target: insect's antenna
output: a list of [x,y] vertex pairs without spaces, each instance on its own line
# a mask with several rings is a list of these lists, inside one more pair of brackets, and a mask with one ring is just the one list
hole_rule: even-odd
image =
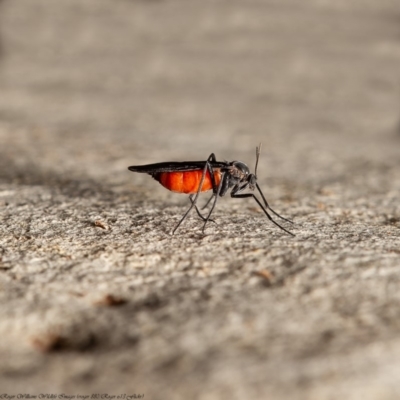
[[258,163],[260,155],[262,143],[260,143],[259,146],[256,147],[256,158],[255,171],[255,175],[257,178],[257,173]]

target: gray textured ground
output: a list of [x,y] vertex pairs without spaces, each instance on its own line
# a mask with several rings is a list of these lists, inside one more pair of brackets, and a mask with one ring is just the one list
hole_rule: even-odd
[[[333,399],[398,399],[400,395],[400,131],[400,15],[397,1],[218,1],[36,0],[4,0],[0,5],[1,56],[0,61],[0,393],[142,394],[151,399]],[[273,208],[296,221],[293,239],[267,221],[251,200],[220,199],[215,215],[218,225],[210,224],[202,236],[200,221],[193,215],[173,238],[168,234],[189,204],[187,197],[168,192],[149,177],[127,172],[127,165],[173,160],[204,159],[213,151],[219,159],[239,159],[254,167],[255,145],[264,142],[258,178]]]

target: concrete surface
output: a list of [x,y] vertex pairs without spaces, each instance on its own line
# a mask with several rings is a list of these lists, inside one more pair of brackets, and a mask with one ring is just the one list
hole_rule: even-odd
[[[131,396],[142,394],[151,399],[398,399],[400,395],[400,139],[399,124],[400,18],[398,1],[287,1],[75,0],[3,0],[0,4],[1,57],[0,62],[0,393]],[[219,159],[242,160],[254,168],[255,146],[263,142],[258,179],[271,205],[284,216],[295,219],[294,239],[271,224],[250,200],[221,199],[214,216],[219,225],[210,224],[202,236],[200,220],[193,214],[173,238],[169,233],[189,204],[186,196],[170,193],[149,177],[127,171],[129,165],[163,161],[202,160],[214,151]]]

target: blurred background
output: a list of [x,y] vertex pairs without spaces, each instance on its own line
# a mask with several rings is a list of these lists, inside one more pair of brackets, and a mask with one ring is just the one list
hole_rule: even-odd
[[[36,164],[57,174],[86,175],[115,182],[125,182],[133,178],[124,171],[127,165],[173,160],[204,159],[213,151],[219,159],[240,159],[254,168],[255,148],[260,141],[264,144],[260,172],[261,177],[313,183],[317,175],[320,180],[336,180],[349,173],[353,162],[386,162],[375,150],[377,142],[399,140],[399,72],[400,48],[399,10],[395,1],[336,1],[310,0],[300,3],[293,1],[232,1],[128,0],[12,1],[2,0],[0,12],[2,52],[0,82],[0,105],[2,176],[13,164],[25,169]],[[387,157],[392,157],[393,146],[386,146]]]

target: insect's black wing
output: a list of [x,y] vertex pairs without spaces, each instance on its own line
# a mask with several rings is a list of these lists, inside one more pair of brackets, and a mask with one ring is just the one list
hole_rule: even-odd
[[[130,171],[142,173],[147,173],[153,175],[158,173],[167,172],[180,172],[198,170],[205,168],[206,161],[185,161],[183,162],[167,162],[144,165],[134,166],[127,167]],[[224,168],[227,164],[226,162],[222,162],[212,161],[210,163],[213,168]]]

